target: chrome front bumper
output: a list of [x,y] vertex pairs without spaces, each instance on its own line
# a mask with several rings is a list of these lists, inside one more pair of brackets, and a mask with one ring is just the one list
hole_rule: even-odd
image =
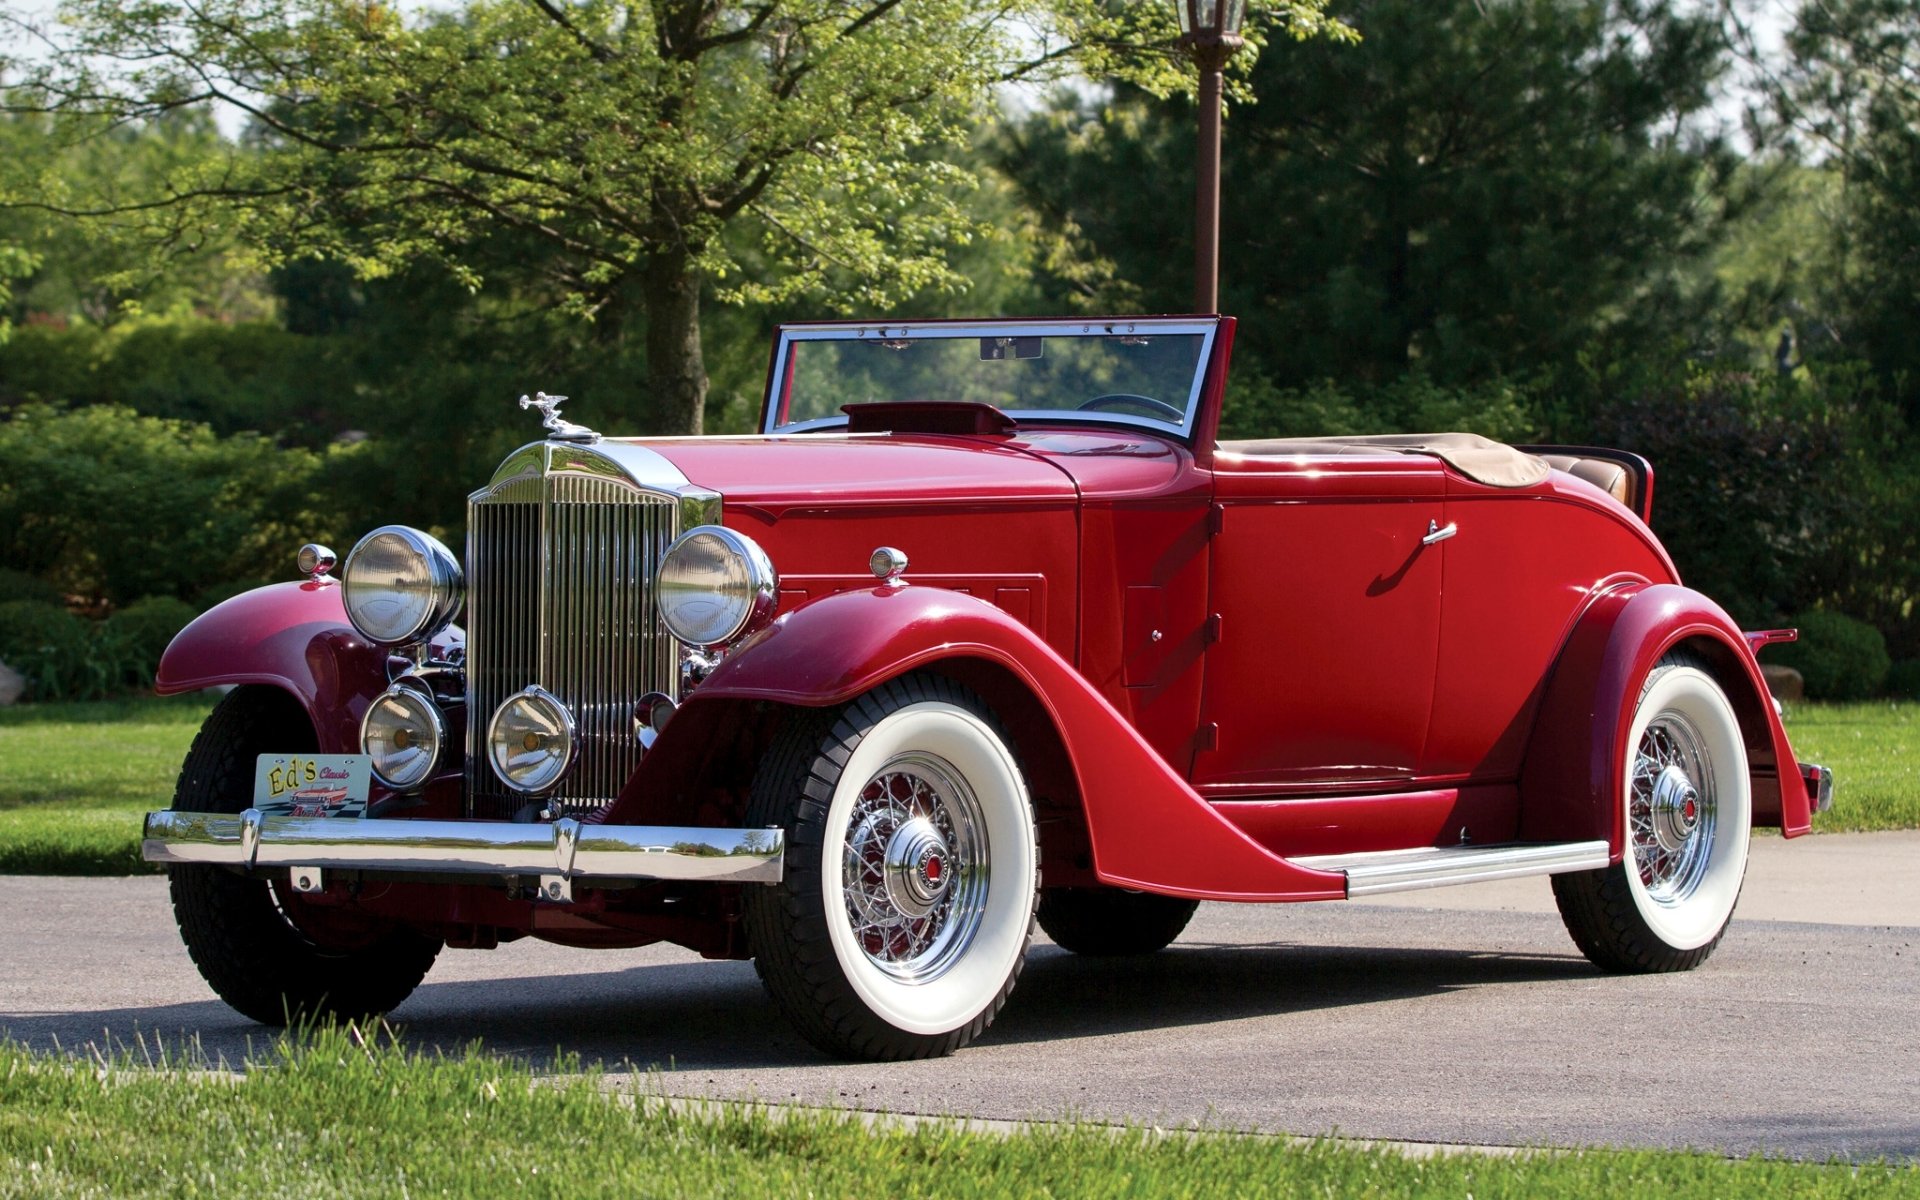
[[547,825],[495,822],[266,816],[252,808],[238,814],[161,811],[146,816],[142,854],[147,861],[176,864],[214,864],[244,868],[291,868],[297,890],[318,890],[324,869],[391,874],[447,874],[504,880],[538,876],[542,895],[551,899],[570,900],[573,880],[656,880],[729,883],[779,883],[783,876],[784,835],[782,830],[652,826],[586,825],[567,817]]

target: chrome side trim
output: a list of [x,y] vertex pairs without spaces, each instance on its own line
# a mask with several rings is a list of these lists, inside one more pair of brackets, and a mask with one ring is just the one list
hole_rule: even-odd
[[1304,868],[1345,873],[1349,898],[1503,879],[1602,868],[1609,864],[1609,846],[1605,840],[1571,843],[1533,843],[1480,846],[1456,846],[1336,855],[1294,857],[1289,860]]
[[584,825],[569,818],[548,824],[380,819],[349,819],[265,816],[250,808],[239,814],[160,811],[146,815],[142,858],[158,863],[338,869],[379,873],[439,873],[487,876],[503,880],[535,875],[567,880],[604,879],[777,884],[784,876],[784,832],[778,828],[740,829],[692,827]]

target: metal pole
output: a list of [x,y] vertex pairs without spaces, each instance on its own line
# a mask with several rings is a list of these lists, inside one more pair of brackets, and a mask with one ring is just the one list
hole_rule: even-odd
[[1201,61],[1198,100],[1199,110],[1199,128],[1195,231],[1195,289],[1194,312],[1211,314],[1218,310],[1218,258],[1222,98],[1223,73],[1220,64]]

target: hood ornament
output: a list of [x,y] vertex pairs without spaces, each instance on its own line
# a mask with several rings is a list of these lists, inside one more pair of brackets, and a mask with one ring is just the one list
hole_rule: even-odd
[[559,407],[568,397],[537,392],[531,397],[523,395],[518,399],[521,409],[538,408],[544,416],[543,426],[550,431],[549,440],[573,441],[591,443],[601,440],[601,435],[587,427],[567,421],[560,416]]

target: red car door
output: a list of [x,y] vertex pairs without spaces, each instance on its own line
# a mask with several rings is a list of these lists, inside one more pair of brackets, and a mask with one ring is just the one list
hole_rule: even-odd
[[1415,778],[1426,737],[1434,691],[1445,541],[1423,545],[1423,536],[1444,522],[1445,480],[1440,462],[1426,456],[1308,447],[1305,453],[1275,453],[1270,442],[1253,454],[1224,449],[1214,462],[1217,521],[1210,572],[1211,608],[1217,616],[1217,640],[1206,653],[1202,730],[1191,779],[1212,798],[1400,785]]

